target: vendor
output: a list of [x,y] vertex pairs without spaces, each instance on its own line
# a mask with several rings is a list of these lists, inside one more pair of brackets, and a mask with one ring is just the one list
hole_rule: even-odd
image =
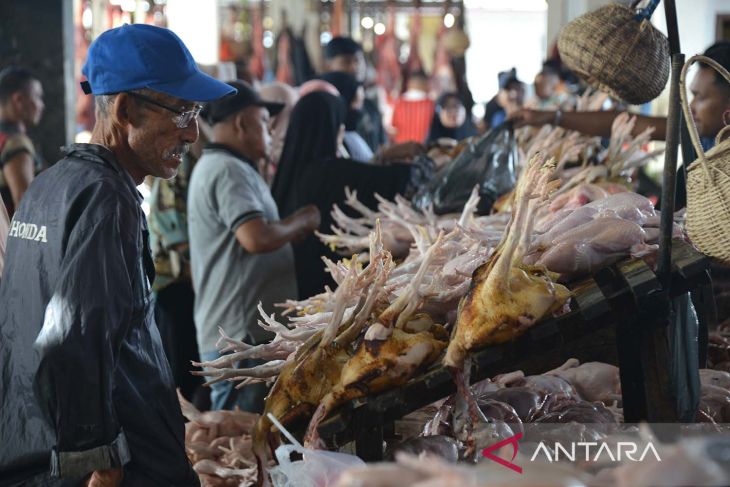
[[[715,137],[726,124],[730,122],[730,86],[720,74],[715,72],[710,66],[699,64],[699,69],[690,87],[693,97],[690,108],[703,145],[706,150],[713,146]],[[595,136],[610,137],[613,120],[622,112],[612,111],[579,111],[563,112],[559,110],[549,110],[545,111],[524,109],[518,111],[512,115],[516,127],[528,125],[537,127],[549,124]],[[636,136],[649,127],[655,128],[650,137],[654,140],[665,140],[667,118],[636,115],[636,122],[632,135]],[[730,71],[730,41],[722,41],[710,46],[703,55],[714,60]],[[679,172],[677,206],[682,207],[685,203],[683,186],[684,174]]]
[[[730,84],[710,66],[699,63],[699,68],[690,86],[693,96],[690,106],[691,112],[703,145],[706,151],[715,144],[715,138],[722,128],[730,122]],[[599,111],[595,112],[574,112],[521,110],[512,116],[518,126],[530,125],[535,126],[550,124],[592,135],[610,137],[612,122],[620,112]],[[714,291],[717,307],[719,322],[730,321],[730,269],[726,266],[714,265],[712,270]],[[636,124],[633,131],[634,137],[649,127],[655,128],[651,136],[655,140],[665,140],[667,118],[636,115]],[[721,41],[711,46],[704,52],[705,56],[717,62],[730,71],[730,41]],[[678,173],[677,186],[676,209],[686,205],[685,174],[681,169]]]
[[236,91],[199,71],[184,43],[169,30],[139,23],[108,30],[91,43],[83,73],[89,81],[83,83],[84,91],[95,96],[96,120],[90,143],[69,145],[64,158],[40,175],[28,189],[15,214],[8,237],[6,267],[0,286],[0,361],[2,365],[0,422],[3,442],[0,452],[0,478],[9,485],[87,486],[146,485],[199,486],[199,481],[187,458],[184,446],[184,423],[169,366],[153,316],[150,294],[154,273],[141,197],[136,188],[147,175],[173,178],[188,146],[198,138],[198,102],[214,99]]

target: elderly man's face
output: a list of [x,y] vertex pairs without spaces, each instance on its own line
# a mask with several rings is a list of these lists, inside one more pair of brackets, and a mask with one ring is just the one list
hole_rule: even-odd
[[[129,97],[130,107],[130,121],[128,129],[128,143],[136,158],[136,163],[144,174],[162,178],[169,179],[175,176],[184,154],[189,151],[189,146],[198,139],[198,128],[197,119],[191,120],[187,127],[177,127],[179,117],[176,113],[143,100]],[[167,106],[181,111],[190,110],[195,107],[195,103],[190,101],[178,99],[161,93],[148,92],[144,95]]]

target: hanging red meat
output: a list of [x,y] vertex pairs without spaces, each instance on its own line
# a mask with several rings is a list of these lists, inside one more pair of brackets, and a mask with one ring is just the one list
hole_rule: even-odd
[[251,72],[257,79],[262,80],[265,72],[265,52],[263,44],[263,27],[262,23],[263,9],[263,1],[262,3],[252,8],[252,27],[253,27],[251,40],[252,48],[252,54],[249,65],[249,68]]
[[397,98],[397,92],[401,78],[400,67],[398,59],[398,43],[395,33],[395,12],[393,6],[389,5],[387,11],[387,24],[385,34],[376,37],[375,41],[375,45],[377,56],[376,67],[378,84],[383,87],[390,100]]
[[419,40],[422,26],[421,24],[420,1],[417,0],[415,4],[416,8],[415,12],[411,19],[411,23],[409,45],[409,55],[405,64],[403,67],[403,81],[401,91],[404,92],[406,88],[410,74],[419,71],[423,71],[423,64],[419,52]]

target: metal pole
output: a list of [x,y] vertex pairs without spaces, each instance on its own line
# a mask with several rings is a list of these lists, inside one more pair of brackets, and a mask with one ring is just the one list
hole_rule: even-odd
[[678,29],[675,1],[673,0],[664,0],[665,12],[670,51],[670,55],[678,54],[681,50]]
[[672,58],[672,69],[670,83],[670,99],[667,123],[665,158],[663,175],[661,208],[662,212],[660,228],[661,233],[657,273],[664,290],[668,291],[671,284],[671,242],[675,202],[677,158],[679,139],[679,130],[681,117],[679,93],[679,77],[684,61],[684,56],[680,52],[680,47],[675,4],[674,0],[665,0],[664,2],[669,41],[670,51]]
[[680,53],[672,55],[672,70],[670,84],[670,102],[667,120],[666,145],[662,187],[660,233],[661,237],[657,273],[664,290],[668,291],[671,284],[671,245],[676,185],[676,175],[680,120],[679,79],[680,73],[684,63],[684,55]]

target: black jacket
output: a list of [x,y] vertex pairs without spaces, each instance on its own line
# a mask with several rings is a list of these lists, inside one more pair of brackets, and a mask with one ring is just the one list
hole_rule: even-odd
[[7,245],[6,266],[0,287],[0,485],[13,485],[27,480],[29,485],[67,485],[92,471],[124,465],[125,485],[199,485],[184,450],[184,425],[173,382],[150,305],[150,285],[154,278],[145,217],[140,207],[141,197],[128,173],[119,166],[110,150],[98,145],[76,144],[67,149],[66,157],[38,177],[28,189],[13,219]]

